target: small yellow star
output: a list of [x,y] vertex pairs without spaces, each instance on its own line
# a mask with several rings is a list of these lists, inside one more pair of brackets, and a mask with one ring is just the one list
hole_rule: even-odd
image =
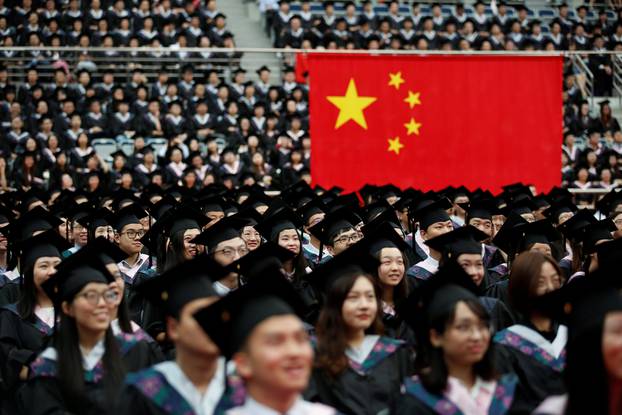
[[407,131],[407,135],[411,135],[414,134],[419,135],[419,129],[420,129],[422,125],[421,123],[417,123],[414,118],[411,118],[409,122],[403,125],[406,127]]
[[349,121],[352,120],[364,129],[367,129],[367,125],[363,110],[376,101],[376,97],[359,96],[357,90],[355,82],[353,78],[351,78],[344,96],[327,96],[326,99],[339,109],[339,114],[334,128],[337,129]]
[[399,90],[401,84],[405,82],[406,81],[402,78],[402,74],[401,71],[394,74],[395,73],[389,73],[390,79],[389,83],[387,84],[390,86],[394,86],[396,90]]
[[409,90],[408,93],[408,97],[404,99],[404,102],[408,103],[411,109],[413,109],[416,105],[420,105],[421,103],[420,98],[420,94],[419,92],[415,93]]
[[388,151],[394,151],[398,156],[400,151],[404,146],[400,141],[400,139],[401,138],[397,137],[393,139],[388,139],[389,146]]

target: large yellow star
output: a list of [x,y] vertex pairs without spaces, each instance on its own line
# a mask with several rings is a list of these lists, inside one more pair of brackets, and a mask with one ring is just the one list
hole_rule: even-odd
[[335,129],[339,128],[350,120],[352,120],[362,127],[363,129],[367,129],[367,124],[363,112],[362,111],[378,99],[374,97],[359,96],[357,90],[355,82],[352,77],[349,82],[345,96],[328,96],[327,100],[337,107],[340,111],[335,125]]
[[397,137],[393,139],[388,139],[389,146],[388,151],[390,152],[392,151],[395,152],[398,156],[400,151],[404,146],[400,141],[400,137]]
[[420,98],[420,94],[419,92],[415,93],[409,90],[408,93],[408,97],[404,99],[404,102],[408,103],[411,109],[412,109],[417,105],[421,104]]
[[421,123],[417,123],[414,118],[411,118],[409,122],[403,125],[406,127],[407,131],[407,135],[411,135],[414,134],[419,135],[419,129],[420,129],[422,125]]
[[394,74],[395,73],[389,73],[390,79],[389,83],[387,84],[390,86],[394,86],[396,90],[399,90],[401,84],[405,82],[406,81],[402,78],[402,74],[401,71]]

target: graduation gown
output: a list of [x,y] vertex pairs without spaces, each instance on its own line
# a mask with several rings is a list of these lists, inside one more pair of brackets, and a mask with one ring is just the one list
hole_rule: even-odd
[[9,304],[16,303],[19,299],[21,288],[21,277],[19,277],[12,279],[6,276],[6,273],[0,276],[0,306],[4,306]]
[[51,335],[53,329],[35,315],[32,321],[25,321],[18,313],[17,304],[13,303],[0,308],[0,361],[4,363],[0,365],[2,400],[0,414],[15,414],[17,410],[14,399],[15,393],[22,382],[19,377],[21,371],[43,348],[49,335]]
[[[171,384],[163,373],[155,367],[151,367],[142,371],[127,376],[125,384],[121,394],[116,412],[119,415],[175,415],[179,414],[190,415],[197,415],[191,405],[184,397],[175,385]],[[229,409],[243,404],[246,397],[246,391],[241,378],[234,374],[227,377],[226,389],[215,408],[213,414],[218,415],[223,414]],[[216,377],[211,382],[223,380]],[[173,361],[165,364],[175,364]]]
[[[31,415],[67,414],[67,412],[59,381],[57,377],[57,363],[55,359],[45,358],[42,353],[30,366],[29,379],[19,391],[17,396],[18,406],[22,412]],[[158,362],[159,358],[147,342],[132,334],[123,333],[115,336],[119,343],[120,353],[127,373],[137,371]],[[83,409],[80,415],[99,415],[107,413],[110,409],[110,402],[106,399],[103,382],[104,371],[102,359],[90,370],[84,370],[84,398],[89,401],[89,405]]]
[[[441,396],[428,392],[423,385],[418,377],[414,376],[405,380],[403,388],[403,394],[400,398],[393,413],[396,415],[407,415],[416,414],[420,415],[435,414],[443,414],[462,415],[463,413],[457,405],[445,396]],[[490,406],[487,413],[490,415],[500,415],[508,413],[513,413],[513,406],[515,403],[514,394],[518,380],[514,374],[508,374],[501,377],[497,382]]]
[[515,407],[516,413],[531,413],[547,396],[566,393],[562,375],[565,365],[565,348],[567,337],[567,328],[561,324],[558,328],[555,339],[551,342],[535,330],[524,325],[517,324],[499,332],[494,337],[496,348],[497,368],[500,373],[514,373],[518,376],[519,384],[517,391],[521,403],[519,407]]
[[314,369],[308,390],[305,396],[309,401],[319,402],[332,407],[341,413],[361,415],[375,415],[384,410],[388,411],[395,403],[398,397],[401,383],[404,377],[412,375],[412,365],[411,352],[404,341],[385,337],[380,337],[370,353],[361,365],[349,359],[349,366],[335,379],[318,369]]

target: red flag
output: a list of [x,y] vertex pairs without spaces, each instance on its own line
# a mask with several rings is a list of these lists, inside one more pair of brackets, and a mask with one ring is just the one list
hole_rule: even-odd
[[355,190],[366,184],[378,185],[392,183],[403,188],[410,186],[424,190],[438,190],[450,185],[499,191],[503,185],[520,181],[534,185],[541,192],[561,183],[562,99],[562,57],[484,56],[392,56],[309,54],[310,93],[310,115],[312,146],[311,169],[313,182],[327,188],[336,185],[348,190]]

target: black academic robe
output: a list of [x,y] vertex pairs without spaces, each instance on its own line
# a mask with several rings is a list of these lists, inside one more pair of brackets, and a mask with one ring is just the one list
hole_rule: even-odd
[[382,319],[384,324],[385,332],[385,336],[405,341],[408,346],[414,347],[416,343],[414,331],[399,316],[386,313],[383,313]]
[[[515,414],[530,414],[547,396],[564,394],[565,390],[562,373],[565,366],[565,341],[567,330],[565,326],[559,326],[556,332],[556,338],[550,342],[535,330],[522,325],[516,325],[497,333],[494,338],[496,352],[497,370],[501,373],[513,373],[517,375],[519,380],[519,385],[516,396],[520,396],[520,406],[515,407]],[[516,331],[517,327],[530,334],[526,336]]]
[[3,285],[0,281],[0,307],[17,302],[19,298],[21,289],[20,279],[13,281],[7,282]]
[[[419,378],[416,376],[405,380],[403,388],[403,393],[399,400],[392,413],[396,415],[408,415],[415,414],[419,415],[436,414],[449,414],[462,415],[463,413],[454,402],[442,395],[437,395],[426,390]],[[508,413],[514,413],[513,409],[516,404],[521,402],[515,396],[518,378],[512,374],[508,374],[503,376],[498,380],[488,412],[491,415],[500,415]]]
[[[126,379],[125,385],[120,396],[115,413],[119,415],[175,415],[179,414],[196,415],[191,406],[176,388],[169,383],[164,375],[155,368],[151,367],[142,371],[129,375]],[[237,376],[227,376],[227,388],[212,415],[222,415],[229,409],[244,404],[246,393],[242,380]]]
[[[29,379],[19,391],[17,397],[18,406],[22,413],[32,415],[67,414],[67,405],[64,400],[57,374],[57,365],[56,361],[39,356],[30,366]],[[119,346],[126,372],[130,373],[138,371],[159,362],[162,357],[157,355],[147,340],[135,335],[122,333],[116,336]],[[84,370],[85,385],[84,390],[84,397],[88,403],[79,415],[101,415],[109,412],[111,403],[105,395],[103,380],[104,375],[103,362],[101,361],[91,370]]]
[[18,413],[14,399],[17,389],[22,383],[19,377],[22,368],[30,363],[43,348],[52,332],[52,328],[48,326],[41,320],[35,316],[31,321],[24,320],[18,313],[16,304],[10,304],[0,308],[0,361],[4,363],[0,364],[2,402],[0,413],[6,415]]
[[375,415],[382,411],[387,411],[394,406],[399,396],[400,386],[404,378],[412,374],[413,369],[411,352],[404,341],[394,339],[387,337],[381,337],[370,354],[362,364],[351,361],[345,371],[335,378],[318,369],[314,370],[309,387],[305,395],[307,400],[319,402],[332,407],[343,414],[362,415]]

